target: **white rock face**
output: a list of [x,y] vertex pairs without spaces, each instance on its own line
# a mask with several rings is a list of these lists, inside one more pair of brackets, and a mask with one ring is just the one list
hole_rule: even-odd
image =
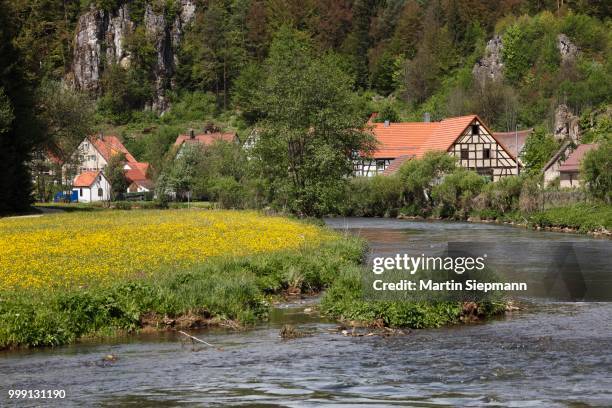
[[[79,18],[75,35],[72,74],[74,84],[77,88],[92,91],[98,91],[100,86],[100,78],[106,66],[114,62],[125,68],[130,67],[131,57],[126,48],[126,38],[135,31],[136,26],[130,18],[129,2],[126,2],[115,11],[109,12],[102,10],[98,10],[93,7]],[[194,19],[196,8],[195,0],[180,0],[181,7],[173,21],[167,21],[163,12],[156,13],[150,3],[146,3],[143,22],[146,32],[153,39],[157,55],[156,65],[153,67],[154,75],[155,96],[149,108],[161,113],[169,108],[165,93],[173,84],[173,76],[177,62],[176,52],[185,28]]]
[[580,134],[579,117],[573,114],[567,105],[562,104],[557,107],[555,112],[554,129],[554,135],[555,139],[560,140],[570,139],[576,142],[580,139]]
[[472,72],[474,78],[478,80],[481,84],[488,80],[496,81],[503,78],[503,69],[502,54],[503,44],[500,36],[496,36],[489,40],[485,50],[485,57],[484,57],[474,65]]
[[118,11],[117,15],[111,18],[108,25],[106,41],[110,42],[112,46],[107,48],[106,56],[108,61],[118,63],[124,67],[129,66],[130,59],[130,55],[125,49],[124,44],[126,35],[133,32],[135,27],[129,18],[129,11],[125,3]]
[[92,9],[79,18],[77,25],[77,31],[75,37],[75,46],[73,62],[73,71],[75,83],[79,88],[89,90],[96,90],[100,79],[101,45],[100,37],[103,27],[104,12]]
[[564,34],[559,34],[557,38],[557,47],[560,53],[562,62],[574,61],[579,51],[577,46],[571,42],[571,40]]

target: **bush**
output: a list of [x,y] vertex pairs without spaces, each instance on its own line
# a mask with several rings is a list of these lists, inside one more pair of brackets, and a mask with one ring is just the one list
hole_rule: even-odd
[[128,201],[118,201],[114,203],[113,204],[113,205],[115,209],[124,210],[131,210],[132,208],[132,203]]
[[398,210],[402,204],[401,194],[402,190],[402,184],[398,177],[394,176],[376,176],[371,178],[354,178],[350,182],[345,193],[346,197],[343,204],[341,204],[340,212],[345,215],[362,216],[391,216],[396,215]]
[[486,182],[483,177],[472,171],[461,169],[445,177],[441,183],[435,186],[432,191],[432,197],[438,207],[440,217],[449,217],[461,219],[467,218],[472,208],[472,203],[474,199],[480,192]]
[[608,141],[603,141],[599,147],[586,153],[581,164],[581,173],[585,187],[590,194],[597,199],[602,200],[609,204],[612,203],[612,142]]
[[209,187],[208,189],[211,194],[211,198],[217,202],[222,208],[243,208],[246,200],[246,194],[243,185],[232,177],[216,177],[210,181]]
[[520,196],[522,189],[523,178],[518,176],[510,176],[502,178],[496,182],[485,185],[483,189],[483,194],[485,206],[502,214],[508,212],[517,210]]
[[424,208],[430,207],[432,203],[430,195],[434,185],[439,182],[443,175],[450,173],[456,169],[456,159],[445,152],[427,152],[421,160],[409,160],[403,164],[399,171],[399,177],[403,184],[404,194],[406,199]]

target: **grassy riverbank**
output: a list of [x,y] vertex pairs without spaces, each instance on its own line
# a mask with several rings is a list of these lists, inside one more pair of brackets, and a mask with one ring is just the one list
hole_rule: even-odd
[[499,293],[492,293],[487,297],[475,302],[470,301],[424,299],[411,301],[401,300],[375,300],[369,299],[364,290],[363,268],[353,267],[345,269],[326,292],[321,303],[321,310],[327,316],[357,325],[368,326],[421,329],[426,328],[437,328],[445,325],[480,321],[487,318],[504,314],[508,303]]
[[317,292],[329,285],[342,270],[360,263],[364,248],[361,240],[334,233],[322,227],[280,217],[265,217],[252,212],[218,211],[169,211],[115,211],[48,215],[44,217],[1,220],[0,239],[2,286],[0,290],[0,348],[20,346],[44,346],[65,344],[84,336],[136,330],[146,327],[191,327],[228,322],[232,324],[248,324],[266,317],[270,300],[285,293]]
[[543,229],[555,231],[586,233],[598,235],[609,235],[612,231],[612,206],[603,204],[578,203],[570,205],[555,207],[544,210],[530,212],[512,211],[505,213],[495,213],[490,211],[474,212],[470,220],[486,220],[512,224],[537,229]]
[[362,265],[365,243],[362,239],[338,233],[316,225],[281,217],[267,216],[248,211],[168,210],[106,211],[51,214],[36,218],[0,219],[0,349],[24,346],[51,346],[69,343],[81,338],[150,329],[184,329],[214,325],[241,327],[266,319],[271,303],[286,296],[318,293],[327,288],[321,307],[322,314],[345,321],[357,321],[361,324],[394,327],[427,328],[481,319],[502,312],[505,306],[503,302],[412,301],[406,302],[385,302],[365,300],[361,278],[367,272]]

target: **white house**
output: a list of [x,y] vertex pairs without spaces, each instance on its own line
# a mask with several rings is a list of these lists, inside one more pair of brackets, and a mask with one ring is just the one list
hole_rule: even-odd
[[108,180],[101,171],[86,171],[75,177],[73,184],[73,189],[77,194],[79,202],[88,202],[105,201],[110,199],[111,186]]
[[598,147],[598,144],[583,144],[578,146],[572,150],[573,142],[568,140],[547,164],[543,169],[545,185],[548,186],[552,184],[558,179],[560,188],[573,188],[580,187],[582,183],[580,172],[581,163],[586,153]]

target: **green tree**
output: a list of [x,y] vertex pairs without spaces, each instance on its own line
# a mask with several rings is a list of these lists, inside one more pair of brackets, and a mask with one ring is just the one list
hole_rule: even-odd
[[356,97],[352,92],[352,80],[339,67],[335,56],[316,57],[306,36],[285,26],[278,31],[272,44],[269,57],[265,63],[266,79],[258,94],[258,105],[265,118],[257,123],[259,137],[253,151],[256,166],[260,176],[267,182],[269,197],[275,197],[276,204],[296,212],[308,215],[321,215],[332,211],[348,177],[352,172],[352,152],[372,150],[373,137],[362,131],[365,120]]
[[432,189],[442,178],[445,175],[453,172],[456,168],[456,158],[443,151],[432,151],[426,153],[422,159],[417,159],[409,160],[403,164],[399,171],[399,176],[404,185],[404,190],[405,200],[409,203],[423,208],[432,206],[432,199],[431,195]]
[[126,177],[124,167],[126,163],[125,155],[121,153],[111,155],[104,172],[111,185],[111,200],[113,201],[122,199],[127,191],[128,185],[128,181]]
[[0,5],[0,213],[27,211],[31,202],[31,176],[28,165],[33,149],[42,142],[43,138],[40,124],[34,115],[34,105],[32,83],[28,80],[24,71],[24,65],[20,54],[13,44],[17,31],[14,25],[16,16],[12,15],[7,2],[1,0]]
[[585,187],[593,197],[603,200],[608,204],[612,204],[612,142],[606,140],[601,143],[598,148],[592,150],[586,153],[581,164],[581,173]]
[[[38,115],[42,122],[47,136],[47,142],[40,153],[44,156],[50,152],[62,163],[64,171],[59,173],[64,176],[64,180],[48,180],[52,182],[59,181],[65,190],[70,190],[72,180],[76,175],[79,159],[75,151],[84,138],[92,133],[94,106],[88,96],[56,81],[45,81],[37,93],[37,107]],[[37,183],[37,188],[43,190],[38,192],[41,199],[49,188],[42,183]],[[44,178],[44,174],[38,173],[35,178]]]
[[445,176],[442,182],[434,186],[432,190],[432,197],[438,206],[442,217],[456,217],[462,219],[467,218],[472,207],[472,201],[480,192],[485,183],[485,179],[474,171],[463,169],[458,169],[453,173]]
[[382,123],[388,121],[392,123],[400,121],[399,115],[396,109],[389,103],[385,103],[378,113],[374,121],[378,123]]
[[548,134],[544,128],[538,127],[527,139],[524,146],[522,159],[529,174],[534,174],[540,172],[544,166],[550,159],[559,147],[559,145],[551,134]]

